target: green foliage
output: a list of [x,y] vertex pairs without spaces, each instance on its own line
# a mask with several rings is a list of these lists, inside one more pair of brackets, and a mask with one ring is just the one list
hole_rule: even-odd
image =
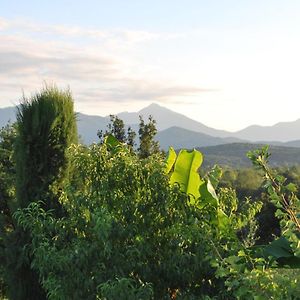
[[[223,269],[221,266],[218,270],[218,274],[225,275],[221,273],[225,272],[228,276],[225,284],[235,299],[248,299],[252,300],[261,299],[261,300],[268,299],[290,299],[299,299],[300,289],[300,274],[299,269],[294,270],[290,269],[284,269],[268,268],[268,262],[260,258],[254,258],[244,252],[240,252],[238,256],[229,257],[224,263],[227,266]],[[246,267],[247,262],[251,264],[252,268]]]
[[13,159],[13,147],[16,135],[16,130],[15,125],[9,124],[1,129],[0,130],[0,178],[2,179],[0,183],[0,242],[1,243],[6,230],[12,225],[12,219],[11,212],[15,195],[15,165]]
[[[243,204],[238,201],[233,190],[221,188],[216,190],[221,173],[220,169],[215,168],[202,180],[196,172],[202,161],[201,154],[183,152],[176,158],[172,149],[167,163],[160,156],[152,156],[142,160],[114,137],[108,136],[104,143],[87,148],[83,146],[73,146],[70,151],[78,179],[76,183],[69,184],[61,195],[60,201],[69,218],[56,216],[43,208],[43,203],[33,203],[27,208],[18,211],[15,215],[20,225],[32,233],[32,267],[38,272],[49,299],[206,299],[211,296],[220,299],[227,299],[237,292],[231,286],[234,277],[229,268],[231,262],[237,261],[235,268],[239,266],[241,253],[250,253],[254,238],[250,229],[242,238],[240,232],[251,223],[261,206],[249,201]],[[192,174],[199,177],[199,181],[194,181],[194,185],[201,191],[199,199],[192,196],[180,185],[191,177],[183,174]],[[173,174],[181,171],[175,166],[183,165],[182,174],[175,181]],[[251,270],[252,266],[248,260],[242,266],[243,270]],[[189,162],[185,165],[181,163],[185,158]],[[166,175],[166,167],[172,170]],[[239,273],[244,281],[245,274]]]
[[[65,185],[70,172],[69,163],[66,154],[67,148],[73,143],[77,143],[77,130],[75,116],[73,110],[73,104],[72,97],[69,91],[61,92],[56,87],[51,88],[49,87],[36,94],[30,99],[24,99],[19,108],[17,116],[17,136],[15,154],[17,170],[17,195],[19,207],[26,207],[31,201],[44,199],[45,203],[47,209],[56,208],[55,200],[51,201],[52,197],[56,198],[56,194],[61,186]],[[45,197],[50,200],[46,201]]]
[[[156,125],[156,121],[150,116],[147,125],[141,116],[139,116],[140,119],[138,135],[139,133],[139,146],[137,152],[141,158],[145,158],[153,154],[156,154],[160,152],[158,142],[153,140],[157,132]],[[113,115],[110,115],[110,122],[107,126],[107,129],[104,133],[101,129],[97,134],[100,140],[100,144],[104,144],[106,136],[114,136],[120,143],[127,144],[133,150],[135,146],[136,132],[129,126],[126,133],[124,121],[117,116]]]
[[5,265],[5,253],[4,249],[7,236],[13,229],[13,223],[11,211],[15,204],[14,202],[15,194],[15,167],[13,159],[13,147],[16,135],[16,130],[14,124],[7,124],[6,126],[0,129],[0,179],[1,177],[0,186],[0,299],[4,298],[6,294],[7,287],[4,281]]
[[101,130],[97,132],[97,134],[100,140],[101,145],[102,144],[107,136],[111,135],[115,137],[120,143],[125,143],[131,147],[133,148],[135,144],[135,140],[136,134],[129,125],[126,133],[124,121],[117,116],[113,115],[110,115],[110,122],[107,127],[107,130],[104,132]]
[[32,232],[34,257],[32,266],[38,271],[50,299],[105,299],[120,299],[121,289],[126,297],[134,299],[169,299],[172,294],[184,295],[198,298],[203,295],[216,295],[223,283],[214,278],[210,260],[213,255],[211,251],[211,241],[216,233],[213,228],[209,229],[209,211],[204,209],[200,210],[195,206],[189,205],[187,195],[179,190],[178,185],[169,185],[169,178],[165,173],[165,163],[162,158],[152,156],[142,161],[137,156],[123,146],[116,151],[111,147],[120,147],[109,142],[99,146],[95,145],[89,148],[78,146],[72,146],[70,155],[73,159],[76,167],[75,171],[80,177],[77,188],[70,184],[61,199],[69,218],[59,218],[41,208],[42,204],[33,203],[29,208],[19,211],[16,215],[20,224]]
[[166,159],[166,165],[165,170],[166,174],[169,174],[173,167],[177,158],[177,155],[173,147],[170,147],[167,158]]
[[139,116],[140,120],[139,127],[139,132],[138,130],[140,144],[138,149],[138,153],[140,157],[141,158],[145,158],[153,154],[159,153],[159,145],[157,141],[154,141],[154,138],[157,132],[156,126],[156,122],[151,115],[150,117],[149,115],[148,122],[146,124],[142,117],[143,116]]
[[217,275],[226,279],[225,284],[234,297],[238,299],[298,299],[300,292],[299,279],[300,281],[299,254],[300,239],[297,215],[299,217],[299,201],[295,194],[296,190],[295,185],[290,183],[286,185],[286,179],[282,176],[274,173],[268,166],[268,160],[270,156],[268,152],[268,148],[265,147],[260,150],[249,152],[248,156],[256,167],[263,171],[265,181],[264,185],[268,192],[270,201],[277,207],[276,215],[280,220],[283,236],[264,247],[251,247],[251,244],[243,242],[244,248],[236,254],[220,259],[218,263]]
[[[77,133],[75,116],[73,110],[73,101],[69,91],[62,92],[54,87],[48,87],[29,99],[25,99],[18,109],[17,120],[17,133],[15,145],[16,175],[16,205],[11,210],[11,214],[18,208],[25,208],[31,203],[43,199],[43,207],[46,211],[52,208],[57,215],[64,215],[63,209],[58,202],[63,186],[69,182],[71,169],[66,153],[67,149],[72,143],[77,142]],[[44,299],[46,296],[39,283],[38,273],[32,271],[30,265],[32,254],[29,249],[31,242],[31,236],[29,232],[14,222],[14,229],[8,236],[5,242],[5,271],[11,299]]]
[[256,167],[260,168],[264,173],[264,186],[267,190],[270,200],[275,206],[277,209],[275,213],[276,217],[280,220],[280,224],[283,236],[289,241],[296,257],[300,257],[300,201],[296,194],[297,190],[297,186],[295,184],[286,182],[286,178],[281,175],[277,174],[269,168],[268,163],[270,155],[268,152],[268,147],[263,147],[262,149],[254,151],[248,153],[248,156]]
[[[198,173],[198,169],[201,165],[203,160],[201,152],[195,150],[189,153],[187,150],[181,150],[177,158],[174,166],[174,170],[170,178],[170,184],[179,183],[181,191],[187,194],[192,196],[194,199],[198,199],[200,196],[199,188],[202,182]],[[172,149],[171,152],[172,154]]]
[[[222,170],[216,166],[200,177],[199,171],[203,158],[200,152],[183,150],[178,154],[171,148],[166,159],[158,153],[158,146],[153,140],[156,131],[154,119],[150,118],[148,125],[140,118],[140,134],[141,144],[137,154],[132,150],[133,144],[127,141],[123,122],[116,117],[111,119],[112,125],[100,144],[87,147],[76,144],[77,138],[70,94],[53,89],[46,89],[22,105],[18,115],[17,137],[12,126],[0,131],[0,172],[6,178],[0,189],[4,199],[1,203],[1,236],[1,247],[5,249],[5,253],[1,253],[12,299],[177,299],[299,299],[299,203],[297,186],[292,180],[296,175],[287,179],[268,167],[268,148],[251,152],[247,155],[263,174],[263,183],[267,191],[264,200],[271,201],[276,208],[276,215],[280,220],[282,236],[265,245],[257,245],[257,214],[262,210],[262,202],[251,199],[247,193],[258,188],[262,182],[253,170],[225,172],[226,180],[222,180]],[[17,163],[17,202],[14,201],[15,168],[11,153],[16,138],[15,156]],[[233,188],[236,183],[240,188],[237,193]],[[247,196],[239,200],[241,194]]]
[[118,300],[121,299],[126,300],[153,299],[153,291],[151,285],[148,284],[144,285],[144,284],[137,286],[135,281],[131,279],[125,278],[117,279],[112,281],[108,281],[100,285],[98,289],[100,293],[104,299]]

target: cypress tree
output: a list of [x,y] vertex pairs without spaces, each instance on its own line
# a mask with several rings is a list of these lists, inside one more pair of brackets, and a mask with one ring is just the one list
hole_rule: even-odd
[[[69,91],[61,91],[54,87],[46,87],[41,92],[36,94],[30,99],[23,99],[23,103],[19,107],[17,115],[17,134],[15,148],[16,174],[16,208],[24,208],[34,201],[43,201],[45,210],[53,209],[55,215],[60,216],[64,214],[59,202],[59,197],[63,186],[70,180],[71,168],[67,155],[67,148],[73,143],[78,143],[77,129],[72,97]],[[30,248],[31,237],[29,232],[21,228],[15,221],[15,228],[9,238],[6,256],[7,262],[6,273],[10,299],[22,300],[27,299],[46,299],[46,295],[39,281],[39,276],[31,267],[32,254]]]

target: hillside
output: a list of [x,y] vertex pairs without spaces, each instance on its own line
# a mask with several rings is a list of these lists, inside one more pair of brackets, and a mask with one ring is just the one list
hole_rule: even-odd
[[286,142],[295,140],[299,140],[300,136],[300,119],[292,122],[281,122],[276,124],[272,126],[265,126],[253,125],[241,130],[234,133],[231,135],[238,138],[245,139],[252,141],[277,141]]
[[225,138],[215,137],[205,134],[181,128],[181,127],[174,126],[165,130],[158,132],[155,139],[158,141],[162,149],[167,150],[172,145],[175,149],[184,148],[189,148],[209,146],[213,146],[222,144],[242,142],[244,141],[234,138]]
[[6,125],[9,121],[11,122],[15,122],[16,118],[16,107],[8,107],[4,108],[0,108],[0,128],[1,128]]
[[78,131],[80,138],[80,140],[84,143],[88,145],[98,140],[97,133],[98,130],[105,130],[106,127],[109,122],[109,118],[107,117],[96,116],[81,114],[83,113],[77,113],[77,121]]
[[168,128],[176,126],[180,126],[181,128],[190,130],[217,137],[227,137],[232,133],[222,130],[220,130],[209,127],[197,121],[191,119],[182,114],[178,113],[154,103],[150,105],[135,113],[124,112],[117,115],[127,124],[135,124],[139,123],[139,115],[141,115],[146,119],[149,115],[153,116],[157,123],[157,128],[159,131],[164,130]]
[[[157,123],[157,128],[159,132],[156,138],[160,143],[163,149],[167,149],[171,144],[176,148],[187,148],[209,146],[231,143],[252,142],[259,144],[269,143],[273,145],[293,147],[300,147],[300,119],[294,122],[284,122],[268,127],[254,125],[234,133],[226,131],[214,129],[180,114],[161,106],[157,104],[152,104],[137,112],[123,112],[117,115],[125,122],[126,126],[131,126],[136,132],[138,129],[139,115],[143,116],[145,120],[152,114]],[[97,130],[105,130],[109,120],[109,116],[104,117],[95,115],[88,115],[81,113],[77,113],[78,127],[78,132],[81,137],[82,142],[89,144],[98,140],[97,135]],[[0,108],[0,127],[4,126],[10,120],[15,121],[15,107],[8,107],[6,108]]]
[[[207,147],[198,147],[197,149],[201,151],[204,155],[204,166],[212,166],[216,164],[223,166],[229,166],[235,168],[246,167],[250,167],[251,163],[246,155],[248,151],[258,149],[264,145],[260,144],[238,143],[232,143],[234,144],[229,144]],[[270,146],[269,150],[271,154],[270,161],[270,165],[275,167],[280,166],[289,166],[297,164],[300,164],[300,148],[275,146]]]

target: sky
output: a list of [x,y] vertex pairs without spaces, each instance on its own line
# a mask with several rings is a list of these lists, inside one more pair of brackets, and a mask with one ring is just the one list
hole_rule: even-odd
[[16,105],[21,101],[23,94],[28,97],[38,91],[46,84],[54,84],[63,89],[69,88],[73,94],[76,110],[84,113],[103,116],[124,111],[137,111],[154,102],[178,112],[214,128],[236,131],[252,124],[271,125],[283,121],[293,121],[300,118],[300,0],[213,0],[209,1],[199,0],[65,0],[9,0],[0,0],[0,107]]

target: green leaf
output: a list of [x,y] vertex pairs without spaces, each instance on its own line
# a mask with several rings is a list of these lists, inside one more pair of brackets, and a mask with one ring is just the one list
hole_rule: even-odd
[[167,175],[171,170],[176,160],[177,156],[177,155],[173,147],[170,147],[169,150],[168,156],[166,160],[166,164],[165,171]]
[[203,160],[202,154],[197,150],[193,150],[191,153],[186,150],[181,150],[175,163],[174,171],[171,176],[170,181],[171,184],[178,183],[180,186],[181,191],[182,191],[193,196],[197,199],[200,197],[199,187],[203,182],[200,178],[198,173],[198,169],[201,165]]
[[119,152],[121,148],[121,144],[119,140],[112,135],[111,134],[109,135],[105,138],[104,143],[111,152],[115,154],[115,153]]
[[207,204],[209,204],[215,207],[218,207],[219,201],[214,188],[209,179],[207,179],[207,182],[203,182],[200,186],[199,190],[201,197],[201,203],[200,201],[201,206],[203,206]]
[[294,255],[290,246],[290,244],[284,237],[280,237],[280,238],[275,240],[271,243],[265,247],[265,253],[269,256],[271,256],[275,258],[276,259],[284,257],[290,257],[294,256]]
[[218,226],[221,231],[226,231],[226,230],[230,224],[230,219],[223,210],[219,209],[218,209],[217,213],[218,219]]
[[112,135],[111,134],[109,135],[105,138],[105,144],[109,147],[114,148],[120,145],[120,143],[117,138],[116,138]]
[[286,185],[286,188],[288,191],[296,193],[297,191],[297,186],[293,183],[288,183],[290,184]]
[[284,237],[280,237],[280,238],[275,240],[271,243],[265,247],[264,252],[265,255],[273,257],[278,263],[281,266],[287,266],[291,268],[300,268],[300,258],[296,256],[292,249],[289,241]]
[[214,189],[216,189],[219,183],[220,179],[222,176],[223,172],[221,168],[217,165],[216,165],[209,171],[208,175],[208,179],[209,178],[212,185]]

